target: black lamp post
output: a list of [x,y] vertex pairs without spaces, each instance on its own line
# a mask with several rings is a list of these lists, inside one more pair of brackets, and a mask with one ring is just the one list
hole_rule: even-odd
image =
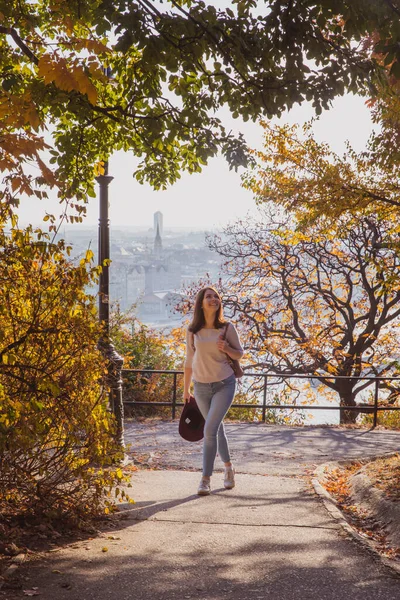
[[[108,187],[114,177],[108,175],[108,162],[104,162],[104,174],[97,177],[96,180],[99,184],[99,218],[98,241],[98,263],[102,268],[99,281],[99,319],[102,326],[102,336],[99,344],[100,348],[106,357],[109,365],[108,378],[108,384],[110,388],[110,407],[116,419],[116,441],[122,450],[124,447],[124,415],[122,393],[122,372],[123,358],[118,354],[110,340],[109,311],[109,267],[108,262],[110,258],[109,214]],[[103,261],[107,261],[106,265]]]

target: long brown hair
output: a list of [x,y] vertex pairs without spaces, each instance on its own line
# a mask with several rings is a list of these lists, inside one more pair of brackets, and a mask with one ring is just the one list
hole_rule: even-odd
[[196,333],[205,326],[205,321],[204,312],[202,308],[203,299],[207,290],[210,290],[214,292],[218,295],[220,301],[220,305],[215,315],[214,326],[216,329],[224,327],[226,323],[224,319],[221,298],[219,293],[213,286],[208,286],[203,288],[197,293],[195,301],[193,317],[190,325],[188,330],[195,334]]

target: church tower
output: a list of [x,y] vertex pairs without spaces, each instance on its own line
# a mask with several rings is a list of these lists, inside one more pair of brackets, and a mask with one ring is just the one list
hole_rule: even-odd
[[158,227],[160,236],[164,235],[163,234],[163,214],[159,211],[158,211],[154,213],[154,224],[153,228],[155,233],[157,230],[157,225]]
[[154,246],[154,254],[157,259],[160,259],[162,256],[162,241],[160,233],[160,228],[158,223],[157,222],[156,237],[155,235]]

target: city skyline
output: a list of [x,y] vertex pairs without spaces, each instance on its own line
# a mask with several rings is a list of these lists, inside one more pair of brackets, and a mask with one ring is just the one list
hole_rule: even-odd
[[[130,227],[110,229],[110,251],[111,263],[109,288],[111,305],[118,305],[121,310],[126,311],[135,305],[135,313],[142,323],[157,328],[172,325],[176,326],[183,322],[184,316],[174,312],[173,308],[181,298],[187,288],[208,277],[217,280],[220,273],[220,260],[207,246],[204,230],[195,231],[163,230],[163,236],[159,233],[164,219],[162,212],[158,211],[153,216],[151,227],[142,232],[135,232]],[[64,234],[60,231],[60,236],[65,238],[68,244],[72,244],[74,260],[79,260],[90,246],[94,252],[94,262],[97,263],[97,232],[94,226],[81,229],[71,228]],[[96,293],[96,288],[90,291]]]

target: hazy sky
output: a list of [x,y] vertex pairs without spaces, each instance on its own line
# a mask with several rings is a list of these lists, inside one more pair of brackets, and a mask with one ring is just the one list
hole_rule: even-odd
[[[175,227],[198,227],[209,229],[220,226],[255,209],[252,193],[241,187],[240,172],[229,171],[227,164],[223,158],[213,158],[201,174],[190,175],[184,174],[179,182],[165,191],[153,191],[148,184],[140,185],[132,178],[133,160],[132,155],[117,153],[111,159],[109,165],[109,174],[115,177],[109,188],[110,208],[110,218],[112,226],[130,226],[153,227],[153,213],[160,209],[164,216],[164,228]],[[313,128],[318,140],[328,142],[337,153],[343,152],[345,140],[349,140],[356,151],[362,150],[372,130],[369,110],[365,107],[364,99],[348,95],[336,100],[330,110],[323,113]],[[55,199],[46,203],[28,199],[22,203],[19,213],[22,225],[29,223],[39,224],[46,210],[57,215],[60,211],[58,203]],[[262,145],[262,129],[258,124],[241,122],[233,119],[227,114],[225,121],[235,131],[242,130],[250,147],[260,149]],[[314,115],[310,105],[303,105],[289,112],[279,121],[302,124]],[[98,199],[90,199],[84,225],[96,225],[98,221]]]

